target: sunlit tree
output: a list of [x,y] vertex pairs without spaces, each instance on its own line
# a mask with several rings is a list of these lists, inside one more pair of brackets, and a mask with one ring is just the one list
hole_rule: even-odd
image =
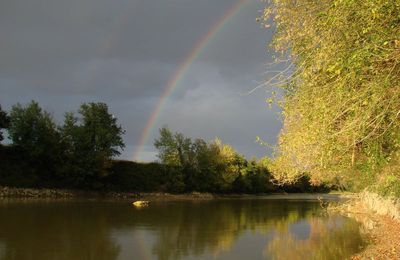
[[375,0],[369,1],[356,0],[348,1],[341,0],[311,1],[271,0],[264,13],[263,20],[267,25],[274,21],[276,28],[273,46],[286,62],[287,68],[266,83],[279,86],[284,90],[285,96],[283,104],[284,127],[280,135],[276,161],[272,165],[276,179],[282,182],[294,182],[306,173],[313,182],[340,182],[345,185],[360,180],[373,182],[383,166],[393,163],[398,156],[400,145],[400,38],[400,3],[396,1]]

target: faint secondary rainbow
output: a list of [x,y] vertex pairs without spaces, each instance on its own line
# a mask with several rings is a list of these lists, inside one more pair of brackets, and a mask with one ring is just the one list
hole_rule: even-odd
[[240,0],[227,10],[224,14],[196,44],[191,51],[179,65],[178,68],[168,82],[156,106],[148,120],[144,128],[140,137],[139,144],[134,152],[133,156],[133,160],[138,160],[138,157],[147,142],[150,135],[169,97],[177,87],[194,61],[198,58],[214,37],[227,23],[230,20],[238,14],[244,6],[250,2],[250,0]]

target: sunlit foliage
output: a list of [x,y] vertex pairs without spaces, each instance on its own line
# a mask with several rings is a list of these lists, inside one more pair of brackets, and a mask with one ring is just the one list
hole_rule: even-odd
[[[281,79],[279,86],[285,91],[283,106],[284,127],[279,138],[279,148],[274,166],[275,177],[282,182],[291,182],[306,174],[310,176],[312,183],[327,182],[343,186],[361,187],[382,179],[382,168],[398,161],[400,143],[400,2],[392,0],[329,0],[325,1],[303,0],[270,0],[262,18],[263,22],[267,24],[273,21],[276,26],[273,46],[277,52],[290,59],[290,75]],[[392,175],[398,182],[399,176]]]
[[[155,140],[155,146],[159,152],[159,157],[162,163],[167,166],[171,180],[169,186],[172,190],[179,191],[199,191],[249,193],[260,193],[273,191],[278,188],[272,186],[271,179],[271,175],[265,165],[256,161],[255,159],[249,162],[232,147],[230,145],[224,144],[217,138],[211,142],[207,142],[202,139],[195,139],[194,141],[180,133],[174,133],[166,127],[160,128],[160,134],[159,138]],[[175,173],[171,174],[172,169]]]

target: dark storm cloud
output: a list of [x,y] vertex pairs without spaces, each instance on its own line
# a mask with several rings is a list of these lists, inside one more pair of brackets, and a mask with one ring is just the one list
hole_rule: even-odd
[[27,61],[28,65],[38,61],[42,62],[47,60],[55,62],[59,60],[61,64],[98,57],[143,60],[161,60],[169,62],[178,62],[224,13],[235,1],[229,0],[210,1],[156,0],[151,1],[135,0],[127,1],[121,0],[110,1],[100,0],[72,0],[68,1],[52,0],[14,0],[1,3],[0,20],[1,36],[0,47],[8,50],[3,52],[1,56],[14,60],[13,65],[20,65],[17,60]]
[[[169,103],[162,115],[161,119],[157,122],[156,129],[161,127],[167,125],[174,130],[189,134],[192,138],[201,137],[207,140],[212,140],[217,137],[221,139],[225,143],[234,144],[235,148],[249,156],[255,155],[260,156],[271,153],[271,149],[263,146],[255,142],[257,135],[267,143],[274,144],[281,127],[280,121],[279,110],[275,108],[270,109],[266,103],[264,98],[267,93],[259,91],[251,95],[238,95],[237,90],[243,87],[238,83],[234,83],[229,79],[224,78],[219,72],[217,68],[208,64],[195,64],[193,71],[187,77],[186,82],[199,82],[201,83],[189,88],[183,90],[185,83],[182,84],[182,89],[177,90],[181,95],[176,94],[179,98],[172,99]],[[151,140],[157,137],[157,131],[154,131]]]
[[[162,92],[181,62],[197,43],[236,1],[232,0],[112,0],[15,0],[0,2],[0,103],[7,108],[18,102],[25,103],[32,99],[38,100],[61,123],[63,112],[76,109],[81,102],[96,101],[107,102],[127,131],[125,138],[127,148],[123,156],[128,159],[137,146],[139,137],[149,116],[157,103]],[[256,86],[256,81],[263,80],[264,63],[270,58],[265,49],[271,34],[256,24],[255,19],[263,5],[260,1],[254,0],[224,26],[206,47],[168,101],[157,125],[168,124],[174,129],[190,136],[211,139],[217,136],[237,147],[239,151],[248,155],[261,155],[266,152],[254,142],[256,136],[263,136],[273,143],[281,125],[273,112],[266,109],[264,99],[268,94],[259,90],[255,95],[243,96],[239,94]],[[154,159],[154,149],[150,139],[141,157],[145,159]]]

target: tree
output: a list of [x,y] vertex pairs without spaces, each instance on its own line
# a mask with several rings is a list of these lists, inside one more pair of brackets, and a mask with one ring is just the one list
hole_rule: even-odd
[[154,143],[155,147],[159,150],[158,156],[164,164],[172,166],[187,167],[191,164],[191,160],[193,156],[192,145],[192,140],[186,137],[180,133],[173,133],[166,127],[164,127],[159,130],[160,136]]
[[6,112],[2,110],[1,105],[0,106],[0,142],[4,140],[3,133],[2,134],[1,129],[7,129],[9,126],[9,118]]
[[19,104],[12,107],[10,114],[9,134],[12,141],[12,146],[20,152],[21,159],[24,158],[30,165],[32,170],[41,180],[43,185],[51,185],[53,181],[59,164],[61,160],[60,136],[58,132],[55,124],[50,114],[42,109],[37,102],[33,101],[24,107]]
[[196,190],[201,191],[217,192],[222,190],[223,186],[222,174],[220,164],[220,152],[219,147],[215,146],[212,142],[208,143],[202,139],[196,139],[193,144],[193,151],[194,155],[193,166],[193,186],[196,187]]
[[222,144],[221,140],[217,139],[213,142],[219,147],[219,155],[221,164],[220,169],[221,167],[222,176],[225,182],[226,183],[231,184],[239,175],[242,169],[246,164],[246,160],[243,155],[239,154],[233,147],[227,144]]
[[119,149],[123,149],[125,147],[122,136],[125,132],[120,125],[117,124],[117,118],[108,112],[108,106],[104,103],[83,103],[80,108],[79,113],[82,117],[82,123],[81,125],[83,133],[85,136],[85,143],[91,152],[101,154],[106,159],[110,159],[115,156],[120,155]]
[[[277,52],[290,59],[287,69],[275,76],[273,85],[280,86],[285,94],[283,105],[284,128],[281,133],[275,162],[273,164],[275,177],[282,182],[293,182],[308,174],[312,183],[331,182],[353,183],[353,181],[376,180],[384,179],[382,168],[398,162],[400,142],[400,123],[399,119],[400,97],[400,41],[394,35],[400,35],[400,8],[399,1],[363,0],[341,1],[332,0],[324,1],[306,1],[272,0],[264,13],[264,21],[269,23],[272,18],[277,26],[273,46]],[[400,180],[398,173],[395,178]]]
[[168,128],[164,127],[160,129],[160,137],[154,141],[155,146],[159,151],[158,156],[163,164],[167,165],[170,169],[175,167],[175,172],[179,172],[184,180],[186,191],[207,191],[218,192],[231,190],[232,184],[239,174],[241,169],[245,163],[245,159],[240,155],[229,145],[223,145],[219,139],[208,143],[202,139],[197,139],[193,141],[180,133],[173,133]]
[[122,137],[124,130],[117,124],[117,120],[113,115],[109,113],[107,105],[103,103],[83,103],[79,110],[80,118],[75,117],[73,113],[66,113],[64,123],[60,130],[62,136],[62,140],[65,147],[65,153],[69,161],[68,166],[64,171],[67,175],[71,172],[75,174],[71,177],[74,184],[93,185],[99,178],[108,174],[108,170],[111,165],[111,159],[120,154],[119,150],[124,148],[124,143]]
[[[168,167],[168,171],[176,174],[176,178],[172,178],[179,182],[183,181],[185,185],[185,189],[188,191],[195,190],[197,187],[195,167],[196,164],[194,156],[194,146],[191,139],[186,137],[181,133],[173,133],[166,127],[164,127],[159,130],[160,136],[159,138],[155,140],[154,145],[159,151],[158,157],[159,157],[162,163]],[[169,186],[177,186],[174,184],[169,184]]]
[[31,101],[25,108],[19,104],[12,107],[10,114],[9,134],[12,141],[13,145],[27,152],[32,159],[40,158],[52,155],[52,148],[58,146],[59,137],[56,126],[50,114],[42,109],[37,102]]

